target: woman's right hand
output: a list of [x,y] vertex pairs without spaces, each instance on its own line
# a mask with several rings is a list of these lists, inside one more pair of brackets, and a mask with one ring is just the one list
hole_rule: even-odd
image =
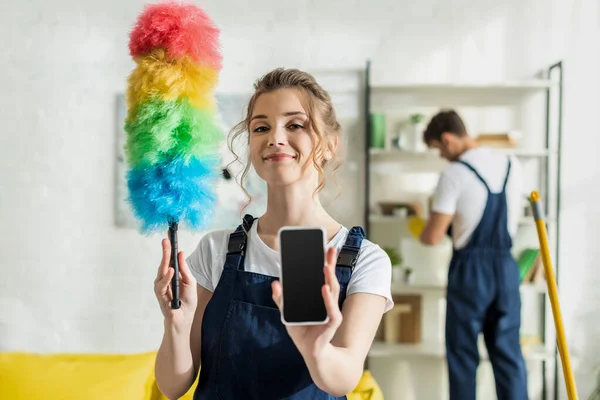
[[165,319],[165,323],[169,324],[178,331],[188,330],[191,329],[198,301],[197,296],[197,283],[190,271],[185,260],[183,252],[178,252],[179,274],[179,287],[181,306],[179,309],[171,309],[171,302],[172,298],[171,281],[174,273],[174,269],[170,267],[171,247],[170,243],[168,239],[162,239],[162,258],[154,284],[154,291],[160,305],[161,311]]

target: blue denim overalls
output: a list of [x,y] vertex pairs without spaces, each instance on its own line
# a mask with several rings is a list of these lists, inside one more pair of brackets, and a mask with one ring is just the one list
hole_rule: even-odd
[[506,187],[511,166],[509,158],[507,173],[501,193],[492,193],[484,180],[472,166],[465,162],[459,161],[472,171],[485,186],[488,192],[486,205],[481,219],[467,245],[463,248],[454,250],[448,275],[446,330],[446,342],[450,396],[450,400],[474,400],[476,396],[476,372],[479,362],[478,335],[482,330],[495,376],[497,396],[499,400],[527,400],[527,377],[520,344],[520,334],[521,304],[519,287],[520,283],[518,266],[511,254],[512,241],[507,226],[508,212],[506,196]]
[[[303,359],[281,321],[280,312],[272,299],[271,283],[278,278],[244,271],[244,259],[247,237],[241,224],[229,237],[228,251],[220,280],[205,310],[202,326],[201,368],[198,385],[194,396],[195,400],[219,399],[224,400],[297,400],[346,399],[332,396],[319,389],[313,382]],[[337,261],[336,274],[340,284],[339,304],[341,308],[346,296],[346,291],[364,235],[363,228],[355,227],[350,230]],[[253,216],[245,215],[243,225],[248,233],[254,220]]]

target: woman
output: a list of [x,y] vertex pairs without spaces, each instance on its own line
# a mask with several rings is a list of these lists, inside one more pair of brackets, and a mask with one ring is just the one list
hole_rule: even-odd
[[[169,268],[170,248],[168,240],[162,240],[163,257],[155,283],[155,291],[165,318],[163,339],[157,357],[155,371],[157,382],[162,392],[174,400],[188,391],[201,370],[195,399],[341,399],[355,388],[362,375],[364,362],[383,314],[393,306],[390,292],[391,266],[389,258],[381,248],[365,239],[361,228],[346,229],[331,217],[320,204],[318,194],[325,184],[325,169],[335,161],[341,131],[330,97],[309,74],[293,69],[276,69],[260,79],[249,102],[246,119],[233,130],[233,140],[248,132],[249,160],[245,172],[252,166],[260,177],[266,181],[268,197],[266,212],[258,219],[246,216],[243,224],[235,232],[217,231],[204,235],[195,251],[185,260],[182,252],[178,255],[181,268],[181,309],[170,310],[170,281],[174,270]],[[280,319],[282,288],[278,278],[280,274],[277,235],[280,226],[321,226],[326,230],[328,244],[323,295],[329,318],[328,324],[311,326],[284,326]],[[336,254],[343,248],[345,256],[337,260]]]

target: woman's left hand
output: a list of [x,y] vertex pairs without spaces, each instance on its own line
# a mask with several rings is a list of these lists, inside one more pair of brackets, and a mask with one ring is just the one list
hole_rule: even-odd
[[[327,324],[315,325],[286,326],[288,333],[303,357],[319,358],[332,340],[343,319],[341,311],[338,304],[338,300],[340,291],[340,286],[335,273],[336,261],[336,247],[330,247],[326,254],[326,266],[324,267],[325,283],[322,288],[322,294],[329,319]],[[273,300],[281,311],[282,286],[279,280],[272,283]]]

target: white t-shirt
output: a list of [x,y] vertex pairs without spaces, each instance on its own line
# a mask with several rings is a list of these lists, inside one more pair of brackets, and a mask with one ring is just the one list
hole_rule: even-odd
[[[386,312],[394,306],[391,294],[391,263],[387,254],[376,244],[364,239],[359,252],[358,259],[347,287],[347,296],[356,293],[368,293],[382,296],[387,299],[385,310]],[[198,284],[213,292],[219,281],[224,266],[231,230],[218,230],[207,233],[203,236],[194,252],[187,259],[187,263]],[[255,220],[249,232],[247,248],[245,259],[245,271],[252,272],[276,277],[280,277],[281,270],[279,253],[266,245],[259,236],[257,232],[258,220]],[[343,227],[327,245],[327,248],[334,246],[340,251],[343,246],[349,230]]]
[[[467,244],[473,232],[478,225],[483,214],[487,198],[487,190],[475,174],[463,164],[456,162],[450,165],[441,175],[432,201],[432,211],[444,214],[453,215],[453,243],[455,248],[462,248]],[[469,150],[460,156],[460,160],[467,162],[479,173],[486,182],[493,194],[501,191],[506,176],[509,156],[500,151],[483,147],[479,147]],[[512,238],[516,233],[524,202],[523,187],[523,174],[521,165],[516,157],[510,156],[511,168],[506,190],[508,213],[508,231]]]

